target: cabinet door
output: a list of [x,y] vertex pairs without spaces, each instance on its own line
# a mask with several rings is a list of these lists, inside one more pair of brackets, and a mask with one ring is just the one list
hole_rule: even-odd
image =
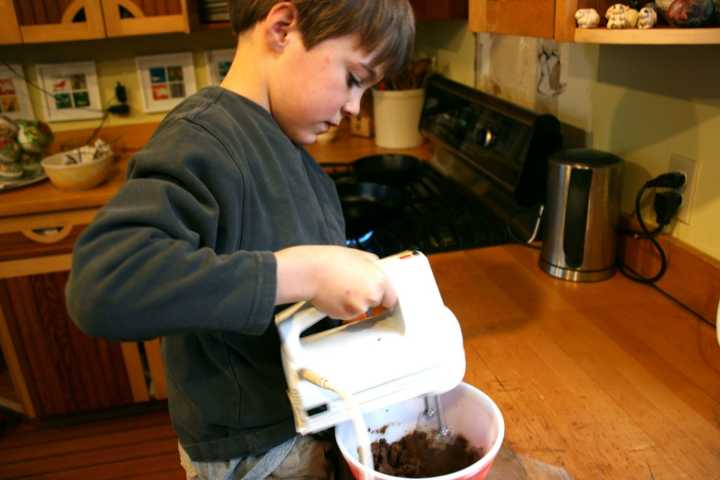
[[17,16],[14,7],[13,0],[0,0],[0,44],[12,44],[21,43],[22,39],[19,26],[17,22]]
[[104,38],[105,32],[100,4],[100,0],[14,0],[14,6],[23,41],[27,43],[39,43]]
[[195,23],[197,8],[188,8],[194,7],[194,3],[188,0],[102,0],[107,32],[109,37],[137,35],[172,32],[189,32],[191,25]]
[[19,366],[26,383],[35,412],[38,417],[104,408],[129,404],[134,401],[120,343],[90,337],[81,332],[72,322],[66,312],[64,290],[68,276],[68,272],[55,272],[0,279],[0,304],[9,335],[13,338]]
[[525,36],[554,38],[555,16],[555,0],[470,0],[469,22],[471,31]]
[[468,16],[468,4],[467,0],[450,0],[439,2],[436,0],[411,0],[417,21],[449,20],[454,19],[466,19]]

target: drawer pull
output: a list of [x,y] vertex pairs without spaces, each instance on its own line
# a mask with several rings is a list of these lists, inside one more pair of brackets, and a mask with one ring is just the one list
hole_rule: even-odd
[[63,240],[71,233],[73,226],[71,225],[66,225],[62,226],[37,228],[33,229],[23,230],[21,232],[25,237],[36,242],[49,244],[50,243],[56,243]]

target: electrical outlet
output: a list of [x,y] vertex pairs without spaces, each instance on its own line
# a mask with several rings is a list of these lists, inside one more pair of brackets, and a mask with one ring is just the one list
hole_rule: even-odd
[[681,192],[683,196],[683,200],[677,216],[678,220],[689,225],[691,221],[691,214],[693,207],[695,194],[697,189],[697,184],[699,177],[699,171],[700,165],[695,160],[682,155],[673,153],[670,157],[670,162],[669,171],[679,171],[685,173],[686,177],[686,182]]

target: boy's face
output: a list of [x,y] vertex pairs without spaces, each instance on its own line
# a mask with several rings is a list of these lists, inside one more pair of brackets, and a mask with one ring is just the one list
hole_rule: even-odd
[[344,115],[356,115],[359,110],[360,100],[365,90],[380,80],[381,76],[379,69],[369,67],[372,57],[359,47],[354,36],[347,36],[330,39],[320,43],[307,51],[298,32],[293,31],[288,34],[286,47],[274,65],[268,82],[269,104],[271,113],[285,133],[295,142],[301,144],[310,144],[315,142],[318,134],[325,132],[333,125],[338,125]]

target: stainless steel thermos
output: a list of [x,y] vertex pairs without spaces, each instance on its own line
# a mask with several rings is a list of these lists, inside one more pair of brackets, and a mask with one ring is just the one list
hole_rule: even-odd
[[540,259],[540,267],[550,275],[567,280],[582,282],[599,281],[611,277],[615,270],[618,220],[620,207],[622,160],[613,154],[591,149],[571,149],[556,153],[550,158],[547,182],[547,198],[545,208],[543,243]]

